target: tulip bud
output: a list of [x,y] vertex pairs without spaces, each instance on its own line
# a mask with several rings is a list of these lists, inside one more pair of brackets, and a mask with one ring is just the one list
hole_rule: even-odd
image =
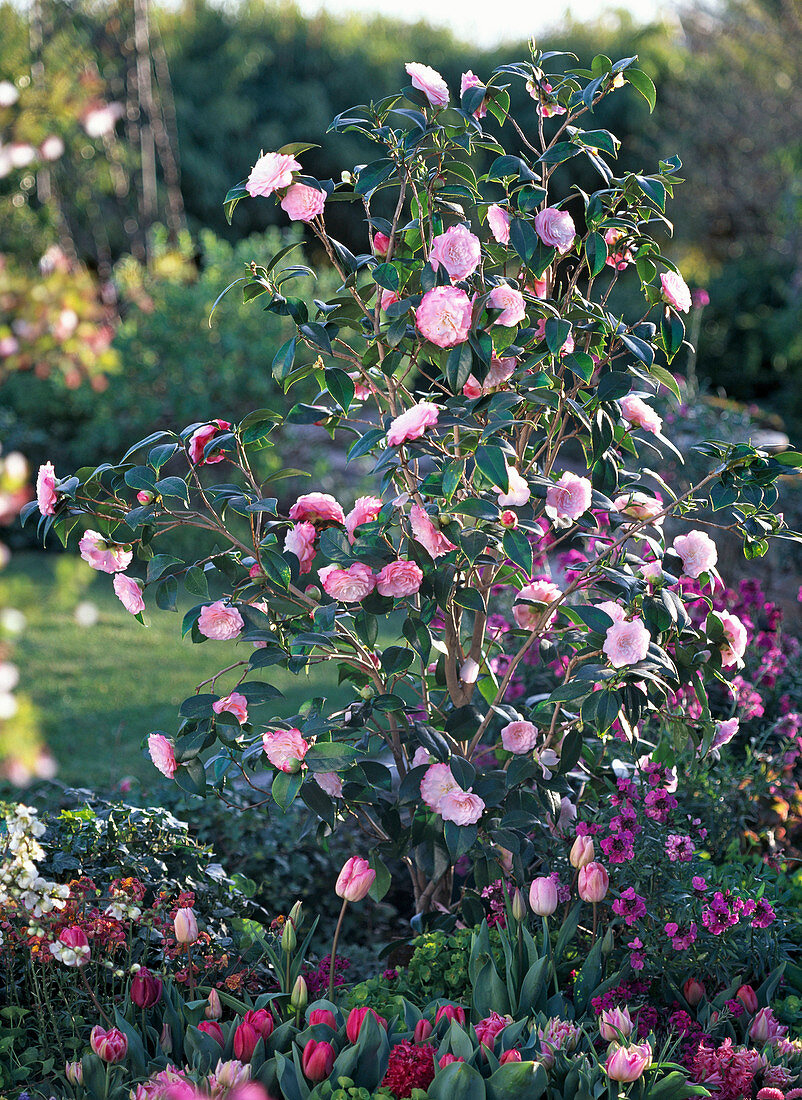
[[158,1003],[162,995],[162,981],[153,975],[146,967],[141,967],[132,981],[130,991],[131,1002],[140,1008],[149,1008]]
[[599,1018],[599,1029],[601,1037],[607,1042],[620,1042],[622,1037],[627,1038],[631,1035],[634,1025],[627,1007],[623,1009],[616,1007],[609,1010],[603,1010]]
[[197,1026],[200,1031],[212,1037],[221,1047],[225,1046],[225,1037],[221,1026],[217,1021],[211,1020],[204,1020],[199,1022]]
[[522,1056],[520,1051],[514,1048],[512,1048],[502,1053],[499,1059],[500,1064],[506,1064],[512,1062],[522,1062]]
[[511,905],[513,917],[518,923],[522,923],[526,918],[527,909],[521,890],[516,888],[514,892]]
[[433,1027],[431,1022],[425,1018],[421,1018],[416,1024],[413,1035],[413,1041],[419,1044],[429,1038],[433,1031]]
[[440,1069],[444,1068],[448,1065],[458,1062],[464,1062],[464,1058],[458,1057],[451,1053],[445,1053],[439,1060],[438,1064]]
[[165,1022],[162,1028],[159,1041],[159,1044],[164,1054],[171,1054],[173,1047],[171,1030],[168,1023]]
[[367,895],[376,877],[376,872],[370,868],[367,861],[355,856],[348,859],[344,865],[338,877],[335,888],[336,895],[351,903],[363,900]]
[[750,1014],[756,1013],[758,1009],[758,1001],[756,993],[751,985],[743,985],[737,990],[736,997]]
[[612,952],[614,947],[614,939],[615,939],[612,927],[611,925],[606,931],[602,941],[601,952],[606,959]]
[[752,1040],[759,1043],[764,1043],[769,1039],[774,1037],[778,1034],[777,1027],[777,1022],[770,1008],[762,1008],[756,1014],[749,1028],[749,1035]]
[[706,994],[706,990],[703,983],[694,978],[690,978],[683,984],[683,994],[686,1000],[691,1007],[696,1007],[704,998]]
[[75,1061],[73,1062],[67,1062],[65,1068],[65,1076],[70,1083],[76,1085],[83,1085],[83,1070],[81,1061]]
[[596,903],[601,901],[606,896],[609,886],[609,877],[607,872],[601,864],[596,862],[592,862],[579,870],[578,883],[578,892],[581,899],[586,902]]
[[435,1025],[443,1018],[449,1021],[455,1021],[459,1024],[464,1026],[466,1023],[466,1014],[465,1009],[461,1006],[453,1004],[446,1004],[437,1009],[435,1017]]
[[290,920],[285,920],[281,936],[281,950],[288,954],[293,952],[297,945],[297,938],[293,924]]
[[234,1034],[233,1051],[236,1059],[244,1063],[249,1063],[261,1036],[250,1022],[243,1020],[237,1027]]
[[220,1090],[231,1090],[250,1081],[251,1073],[251,1065],[244,1065],[235,1059],[224,1062],[220,1060],[217,1064],[211,1082],[215,1087],[213,1094],[217,1095]]
[[569,861],[572,866],[577,869],[581,869],[595,860],[595,852],[593,840],[591,836],[578,835],[575,840],[572,846],[569,857]]
[[193,910],[190,908],[178,908],[174,921],[175,937],[178,943],[187,944],[192,944],[197,940],[199,935],[197,923]]
[[292,907],[288,916],[288,920],[291,921],[296,930],[300,929],[302,922],[302,902],[298,899]]
[[335,1030],[337,1026],[335,1016],[333,1012],[327,1009],[314,1009],[308,1015],[308,1022],[310,1026],[324,1024]]
[[207,1019],[214,1020],[219,1020],[222,1015],[222,1006],[218,992],[215,988],[212,988],[207,999],[208,1003],[204,1010],[204,1015]]
[[358,1007],[351,1010],[347,1018],[346,1025],[346,1034],[350,1043],[356,1043],[365,1019],[368,1014],[371,1013],[382,1028],[387,1029],[387,1021],[376,1013],[371,1007]]
[[293,987],[290,999],[290,1006],[297,1011],[303,1011],[308,1003],[308,994],[307,983],[303,977],[299,975]]
[[652,1051],[647,1041],[642,1044],[625,1047],[616,1045],[608,1056],[604,1067],[610,1079],[620,1082],[631,1082],[639,1079],[652,1064]]
[[551,916],[557,909],[558,901],[556,883],[549,877],[540,877],[534,879],[530,887],[529,898],[530,907],[537,916],[546,917]]
[[328,1042],[311,1039],[306,1042],[302,1055],[302,1070],[307,1079],[315,1083],[325,1080],[330,1075],[335,1059],[335,1052],[333,1046]]
[[103,1061],[110,1065],[122,1062],[126,1056],[128,1049],[128,1041],[125,1035],[116,1028],[105,1029],[99,1025],[95,1025],[90,1034],[90,1046],[94,1053]]

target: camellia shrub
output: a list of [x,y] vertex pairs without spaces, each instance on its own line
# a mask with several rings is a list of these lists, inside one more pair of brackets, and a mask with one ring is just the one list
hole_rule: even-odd
[[[654,889],[698,837],[677,832],[672,729],[678,697],[699,701],[685,716],[685,737],[703,756],[720,749],[735,731],[711,713],[707,691],[729,681],[744,653],[744,624],[714,609],[718,526],[738,532],[747,558],[761,557],[774,537],[797,539],[778,511],[777,479],[802,464],[796,451],[773,456],[747,443],[702,445],[705,472],[678,495],[660,474],[663,454],[677,451],[649,399],[661,385],[679,396],[669,366],[683,345],[691,291],[661,247],[671,228],[665,212],[682,165],[672,156],[651,172],[615,175],[618,139],[594,124],[594,108],[609,95],[640,93],[653,104],[654,86],[634,62],[597,57],[589,71],[534,48],[529,62],[500,67],[484,81],[466,72],[457,102],[438,73],[423,64],[407,64],[411,87],[335,118],[334,131],[355,131],[376,145],[376,158],[331,182],[303,174],[304,143],[265,153],[225,201],[229,218],[241,200],[278,202],[291,220],[306,222],[341,284],[335,294],[307,303],[290,295],[290,281],[315,274],[282,252],[253,261],[243,298],[294,322],[295,332],[274,354],[271,373],[286,389],[311,378],[320,388],[312,402],[253,412],[234,425],[209,409],[209,420],[135,441],[120,461],[63,476],[45,463],[27,517],[37,511],[42,538],[78,533],[81,556],[107,574],[126,609],[144,622],[146,590],[161,609],[176,609],[181,588],[196,601],[183,617],[183,636],[221,650],[221,671],[182,702],[177,730],[149,735],[155,767],[194,794],[216,793],[235,809],[249,805],[284,812],[299,798],[324,829],[355,820],[367,834],[373,898],[386,894],[391,859],[407,865],[416,914],[446,913],[505,878],[529,889],[556,991],[544,1005],[555,1027],[604,991],[602,946],[626,936],[630,969],[638,970],[645,942],[628,930],[645,902],[633,889],[610,898],[610,866],[643,843],[663,860]],[[286,511],[258,459],[287,422],[312,426],[348,446],[348,460],[371,460],[374,490],[343,503],[311,486]],[[476,1023],[492,1012],[532,1015],[521,937],[501,978],[480,938],[471,969]],[[300,676],[322,664],[354,692],[344,708],[317,696],[289,715],[270,676],[277,666]],[[760,935],[774,917],[760,897],[712,890],[693,918],[710,935],[741,920]],[[611,1024],[606,1075],[614,1081],[640,1080],[656,1052]],[[365,251],[355,255],[326,232],[326,209],[334,201],[359,203],[365,218]],[[577,809],[587,791],[619,809],[607,846]],[[643,299],[635,317],[616,316],[606,305],[618,280],[631,280]],[[526,697],[512,689],[524,662],[558,669],[540,693]],[[207,533],[214,546],[199,559],[178,555],[170,536],[181,527]],[[589,161],[600,181],[595,192],[565,186],[573,159]],[[533,99],[528,117],[511,118],[507,86],[520,79]],[[682,910],[661,934],[690,945],[697,933]],[[468,1073],[441,1064],[432,1095],[445,1095]],[[332,1073],[334,1050],[309,1054],[321,1081]],[[527,155],[508,156],[502,140],[507,126],[515,128]],[[688,578],[708,610],[691,614],[683,594]],[[552,962],[548,921],[563,906]],[[500,638],[494,616],[509,608],[509,627]],[[689,1096],[681,1073],[677,1087],[654,1095]],[[558,554],[573,551],[571,572],[559,567]],[[305,1096],[286,1081],[278,1074],[285,1097]],[[490,1097],[514,1094],[487,1081]],[[569,881],[557,882],[561,862],[572,869]],[[568,199],[553,201],[556,177]]]

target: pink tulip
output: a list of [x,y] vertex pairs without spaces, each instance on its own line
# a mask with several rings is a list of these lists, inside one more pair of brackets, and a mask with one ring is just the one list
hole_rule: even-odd
[[514,1048],[513,1048],[503,1052],[499,1059],[500,1064],[506,1064],[512,1062],[522,1062],[522,1057],[521,1052]]
[[599,1018],[599,1029],[601,1037],[607,1042],[620,1041],[620,1037],[628,1038],[632,1033],[634,1025],[627,1008],[616,1007],[609,1010],[603,1010]]
[[116,1064],[123,1061],[126,1056],[128,1048],[128,1040],[122,1032],[115,1028],[106,1030],[97,1024],[90,1033],[90,1046],[95,1054],[108,1064]]
[[305,1045],[302,1056],[302,1067],[304,1075],[312,1082],[322,1081],[329,1077],[335,1061],[335,1052],[333,1047],[329,1042],[310,1039]]
[[324,1024],[335,1030],[337,1026],[335,1016],[332,1011],[325,1009],[316,1009],[309,1012],[308,1017],[308,1022],[310,1026]]
[[464,1058],[458,1057],[451,1053],[445,1053],[439,1060],[438,1064],[440,1069],[444,1068],[448,1065],[458,1062],[464,1062]]
[[351,903],[363,900],[367,895],[376,877],[376,872],[370,868],[368,862],[360,857],[355,856],[348,859],[344,865],[338,877],[335,888],[336,895]]
[[158,1003],[162,994],[162,981],[150,973],[146,967],[142,967],[133,978],[130,991],[131,1000],[138,1008],[148,1008]]
[[606,896],[609,886],[609,876],[605,869],[600,863],[593,862],[580,869],[578,879],[578,892],[581,899],[586,902],[598,903]]
[[652,1050],[648,1043],[627,1047],[618,1046],[609,1054],[605,1064],[605,1070],[611,1079],[620,1082],[631,1082],[640,1078],[651,1065],[652,1061]]
[[197,923],[193,910],[190,908],[179,908],[174,919],[174,926],[176,941],[183,944],[192,944],[197,940],[199,935]]
[[529,899],[530,906],[535,914],[542,917],[551,916],[557,909],[558,901],[556,883],[549,877],[535,878],[530,886]]
[[200,1031],[210,1036],[222,1047],[225,1045],[225,1037],[221,1026],[216,1020],[202,1020],[197,1026]]
[[413,1035],[413,1041],[420,1044],[430,1037],[433,1031],[433,1027],[431,1022],[425,1018],[421,1018],[416,1024]]
[[758,1009],[758,1001],[756,993],[751,985],[743,985],[736,991],[736,997],[750,1014],[756,1013]]
[[444,1018],[449,1021],[455,1021],[461,1025],[465,1025],[466,1021],[466,1013],[464,1008],[458,1005],[450,1004],[446,1004],[437,1009],[435,1017],[435,1024],[439,1023],[440,1020]]
[[377,1014],[374,1009],[366,1006],[352,1009],[347,1017],[346,1026],[346,1034],[349,1042],[356,1043],[365,1019],[369,1013],[373,1016],[382,1028],[387,1029],[387,1020]]
[[222,1015],[222,1006],[219,995],[216,989],[212,988],[209,993],[207,1006],[204,1010],[204,1015],[207,1019],[214,1020],[219,1020]]
[[575,840],[572,846],[569,857],[569,861],[572,866],[577,869],[581,869],[594,861],[595,853],[593,840],[591,836],[578,835]]
[[706,990],[704,984],[695,978],[688,978],[683,986],[683,995],[690,1006],[695,1007],[703,1000],[706,995]]

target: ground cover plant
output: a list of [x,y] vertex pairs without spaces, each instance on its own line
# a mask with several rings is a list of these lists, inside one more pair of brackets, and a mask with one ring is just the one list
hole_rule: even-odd
[[[192,596],[181,633],[219,655],[216,671],[181,703],[177,728],[149,735],[152,763],[187,792],[277,820],[298,802],[318,835],[358,825],[362,852],[345,860],[334,889],[342,904],[326,962],[304,974],[307,953],[323,959],[315,916],[297,905],[258,940],[266,973],[262,990],[227,991],[195,972],[191,950],[204,932],[190,899],[181,897],[154,950],[161,977],[119,967],[130,987],[109,1012],[99,1001],[87,1052],[50,1088],[75,1097],[336,1097],[580,1097],[796,1096],[800,1047],[771,1007],[781,980],[794,980],[781,884],[745,863],[711,861],[705,821],[690,811],[682,784],[695,761],[711,764],[736,737],[750,701],[737,679],[750,640],[746,623],[722,596],[715,537],[720,528],[740,538],[746,558],[761,559],[773,538],[799,540],[778,509],[778,480],[802,464],[795,450],[774,455],[745,442],[707,442],[696,449],[703,470],[678,491],[661,473],[665,452],[681,458],[651,400],[661,388],[680,398],[669,366],[683,345],[690,290],[666,253],[667,207],[682,166],[669,156],[653,171],[616,176],[617,137],[594,124],[594,107],[610,94],[655,96],[636,59],[595,58],[591,69],[533,47],[530,60],[463,77],[457,102],[436,70],[410,61],[403,91],[337,117],[333,131],[357,131],[377,146],[377,158],[326,182],[303,174],[304,143],[265,153],[225,200],[229,217],[241,201],[272,201],[310,228],[342,285],[310,306],[294,289],[316,273],[285,250],[255,259],[241,282],[245,301],[292,320],[296,331],[274,354],[272,376],[288,390],[313,380],[317,396],[230,423],[219,416],[134,442],[121,460],[67,475],[44,463],[27,516],[43,538],[71,538],[133,616],[144,620],[146,591],[163,611]],[[260,461],[286,423],[312,425],[372,465],[373,488],[348,506],[312,485],[285,511],[278,506],[276,465]],[[395,865],[403,865],[417,938],[382,976],[343,993],[337,955],[348,908],[385,897]],[[17,921],[39,908],[53,915],[38,938],[92,999],[86,974],[95,949],[55,879],[24,890],[37,841],[32,815],[18,808],[10,819],[6,879],[17,887]],[[276,684],[277,669],[299,676],[322,665],[351,692],[346,704],[320,694],[293,706]],[[337,201],[357,203],[365,215],[365,250],[355,254],[327,233],[325,212]],[[606,305],[619,279],[639,289],[643,306],[632,316],[618,317]],[[565,187],[576,157],[598,172],[598,190]],[[507,85],[519,81],[532,99],[525,118],[510,117]],[[514,127],[527,156],[505,152],[504,127]],[[184,530],[198,532],[202,556],[186,555]],[[185,983],[163,962],[175,942]],[[537,691],[519,690],[527,666],[538,676]],[[135,556],[147,565],[144,584],[131,571]]]

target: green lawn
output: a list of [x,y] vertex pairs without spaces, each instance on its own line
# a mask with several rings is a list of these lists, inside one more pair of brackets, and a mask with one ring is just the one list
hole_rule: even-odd
[[[137,776],[155,790],[163,782],[142,749],[143,738],[156,728],[171,734],[176,729],[178,705],[200,682],[251,649],[245,644],[210,642],[198,646],[180,638],[181,615],[160,611],[148,603],[148,628],[144,628],[123,609],[113,591],[111,576],[94,573],[84,562],[70,555],[19,553],[0,576],[0,606],[17,608],[25,614],[28,623],[15,648],[13,659],[22,673],[18,693],[29,696],[37,709],[40,732],[59,764],[59,778],[67,783],[104,788],[117,783],[125,775]],[[286,701],[276,701],[282,713],[293,714],[304,699],[325,690],[327,674],[296,677],[271,667],[265,677],[286,694]],[[76,606],[89,602],[97,608],[98,618],[93,626],[80,625],[76,620]]]

